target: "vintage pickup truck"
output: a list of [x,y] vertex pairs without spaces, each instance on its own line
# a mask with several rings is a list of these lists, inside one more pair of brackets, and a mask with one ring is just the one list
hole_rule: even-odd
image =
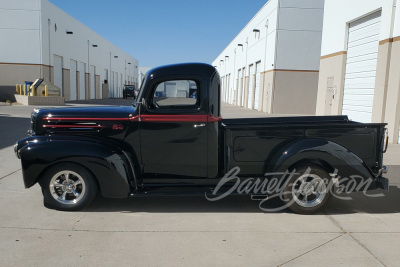
[[[216,69],[210,65],[198,63],[187,63],[154,68],[146,74],[136,102],[129,106],[119,106],[77,108],[35,109],[31,116],[31,127],[28,132],[30,136],[17,142],[14,149],[17,157],[21,159],[24,184],[27,189],[39,182],[42,189],[45,206],[61,210],[78,210],[89,204],[99,191],[104,197],[118,198],[144,196],[209,194],[214,195],[226,193],[233,183],[248,182],[256,178],[262,178],[268,183],[268,175],[278,175],[285,181],[283,203],[289,203],[288,207],[296,213],[310,214],[319,211],[331,195],[328,185],[333,178],[339,184],[342,178],[345,184],[356,176],[364,186],[368,180],[368,190],[379,188],[388,189],[388,180],[381,176],[385,168],[382,163],[385,146],[385,124],[364,124],[351,121],[345,116],[274,117],[241,119],[221,119],[220,102],[221,98],[220,77]],[[235,175],[236,179],[228,179],[225,175],[233,168],[240,170]],[[239,191],[255,197],[261,193],[250,190]]]

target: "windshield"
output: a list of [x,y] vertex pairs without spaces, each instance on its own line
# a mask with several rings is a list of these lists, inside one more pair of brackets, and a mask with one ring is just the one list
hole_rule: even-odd
[[125,86],[125,90],[133,90],[136,88],[133,86]]

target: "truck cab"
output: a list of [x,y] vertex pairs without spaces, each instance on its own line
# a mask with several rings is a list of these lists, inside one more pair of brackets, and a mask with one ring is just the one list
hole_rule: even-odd
[[143,164],[143,178],[152,178],[161,177],[167,179],[183,179],[187,182],[193,179],[206,178],[216,178],[218,173],[219,124],[221,120],[219,100],[219,75],[213,67],[205,64],[183,64],[159,68],[152,70],[150,74],[146,76],[138,97],[140,103],[133,105],[138,111],[137,115],[140,119],[140,128],[141,156]]

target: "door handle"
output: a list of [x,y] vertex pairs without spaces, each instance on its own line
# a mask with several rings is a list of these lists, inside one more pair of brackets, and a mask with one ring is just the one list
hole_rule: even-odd
[[203,127],[206,125],[203,123],[201,124],[196,124],[195,123],[194,128]]

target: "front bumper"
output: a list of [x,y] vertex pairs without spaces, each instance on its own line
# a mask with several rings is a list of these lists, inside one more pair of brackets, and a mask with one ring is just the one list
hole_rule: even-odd
[[14,152],[17,158],[20,159],[19,151],[18,146],[18,140],[14,146]]

